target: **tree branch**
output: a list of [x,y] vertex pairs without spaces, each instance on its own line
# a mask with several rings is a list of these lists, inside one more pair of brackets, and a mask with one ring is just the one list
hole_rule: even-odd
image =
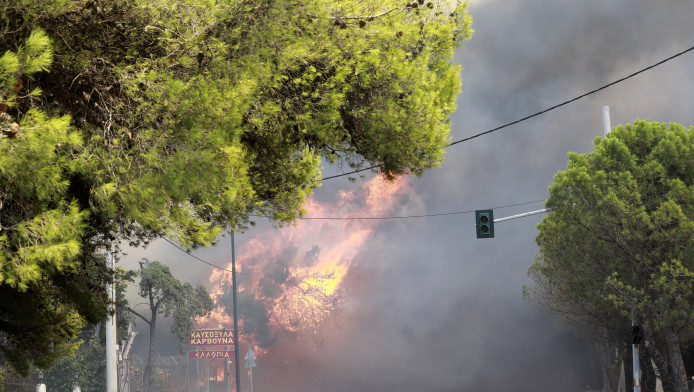
[[397,10],[401,9],[396,7],[378,14],[367,16],[331,16],[328,18],[333,19],[339,19],[337,20],[349,19],[353,20],[360,19],[364,19],[369,20],[381,17],[386,15],[396,10]]
[[130,307],[128,305],[127,309],[128,311],[142,319],[144,321],[151,325],[151,321],[146,318],[142,315]]

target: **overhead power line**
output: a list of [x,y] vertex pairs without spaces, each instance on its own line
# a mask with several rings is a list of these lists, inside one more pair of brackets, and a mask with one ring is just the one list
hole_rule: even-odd
[[[233,271],[216,265],[209,262],[203,259],[192,254],[181,247],[172,241],[165,237],[160,237],[170,244],[181,251],[185,253],[189,256],[203,263],[220,270],[228,272],[232,272]],[[243,274],[237,271],[236,273],[239,274]]]
[[[445,148],[472,140],[481,136],[489,134],[530,119],[561,107],[585,97],[596,93],[647,71],[661,65],[687,53],[694,50],[694,46],[689,48],[642,69],[588,92],[545,109],[519,119],[488,130],[453,142],[445,146]],[[345,173],[324,177],[323,181],[330,179],[356,174],[365,171],[375,169],[382,165],[375,165],[370,167],[360,169]]]
[[[447,148],[511,126],[538,116],[593,94],[629,79],[665,63],[694,50],[694,46],[689,48],[642,69],[588,92],[545,109],[519,119],[488,130],[453,142],[444,147]],[[444,213],[398,216],[374,217],[304,217],[298,219],[307,220],[373,220],[406,219],[443,216],[473,213],[474,210],[461,211]],[[197,260],[212,267],[228,272],[232,271],[211,263],[188,252],[167,238],[161,237],[166,241],[184,253]],[[350,172],[324,177],[323,181],[331,179],[355,174],[380,167],[380,165],[375,165],[370,167],[364,168]],[[507,205],[493,208],[499,209],[535,203],[540,202],[545,200],[536,200],[528,202]],[[269,216],[253,215],[255,217],[267,217]]]
[[[402,216],[370,217],[304,217],[298,219],[307,220],[377,220],[402,219],[432,217],[463,214],[474,213],[474,210],[467,210],[465,211],[451,212],[445,213],[429,214]],[[233,272],[231,270],[218,266],[190,253],[166,237],[161,238],[182,252],[198,261],[220,270],[228,272]],[[526,202],[506,205],[492,208],[495,209],[500,209],[536,203],[545,201],[543,199]],[[261,215],[251,215],[255,217],[269,218],[269,216]],[[244,273],[236,271],[237,274],[242,274]]]
[[[369,217],[364,216],[358,217],[302,217],[297,219],[304,220],[380,220],[403,219],[434,217],[474,213],[475,210],[466,210],[464,211],[448,212],[444,213],[426,214],[415,215],[397,216]],[[544,199],[538,200],[495,207],[492,209],[501,209],[546,201]],[[261,215],[252,215],[255,217],[260,217],[269,218],[269,216]]]

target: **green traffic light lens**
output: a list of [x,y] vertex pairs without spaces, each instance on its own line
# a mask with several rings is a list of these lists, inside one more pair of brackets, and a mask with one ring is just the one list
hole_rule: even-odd
[[483,225],[480,227],[480,231],[484,233],[490,232],[489,231],[489,226],[485,225]]

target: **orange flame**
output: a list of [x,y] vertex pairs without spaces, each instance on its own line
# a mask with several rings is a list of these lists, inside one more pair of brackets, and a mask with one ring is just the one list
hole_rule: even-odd
[[[307,219],[299,220],[294,226],[262,233],[250,239],[241,247],[237,261],[238,271],[243,274],[243,283],[239,283],[239,293],[252,294],[265,305],[272,328],[312,336],[319,335],[321,324],[338,311],[342,300],[342,290],[341,283],[358,253],[382,221],[378,219],[353,219],[358,218],[379,218],[385,215],[408,187],[407,177],[389,182],[378,177],[368,181],[359,189],[351,191],[340,191],[334,203],[321,203],[310,197],[306,203]],[[214,287],[212,295],[218,305],[231,285],[231,274],[223,271],[214,271],[210,279]],[[261,286],[261,280],[268,281],[267,271],[276,268],[276,260],[284,260],[286,267],[275,290],[271,295]],[[205,324],[209,326],[233,325],[232,319],[222,306],[218,306]],[[339,219],[310,219],[327,217]],[[287,260],[287,254],[293,255]],[[262,349],[255,354],[262,354]]]

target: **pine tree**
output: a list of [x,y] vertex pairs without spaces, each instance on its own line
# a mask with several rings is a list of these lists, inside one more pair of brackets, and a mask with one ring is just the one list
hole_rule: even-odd
[[110,277],[101,264],[103,248],[116,241],[138,245],[166,235],[188,248],[209,245],[226,228],[247,229],[253,215],[268,215],[280,226],[302,216],[304,200],[320,185],[322,160],[357,168],[374,165],[385,178],[420,173],[441,164],[460,82],[460,67],[451,63],[453,49],[472,33],[466,4],[439,0],[394,1],[204,0],[43,0],[0,1],[0,136],[0,292],[25,297],[35,309],[53,308],[62,318],[55,316],[41,328],[62,328],[66,334],[53,336],[38,351],[20,355],[27,320],[0,306],[0,347],[18,368],[66,353],[58,343],[68,342],[80,329],[66,320],[92,322],[105,315],[102,283]]

